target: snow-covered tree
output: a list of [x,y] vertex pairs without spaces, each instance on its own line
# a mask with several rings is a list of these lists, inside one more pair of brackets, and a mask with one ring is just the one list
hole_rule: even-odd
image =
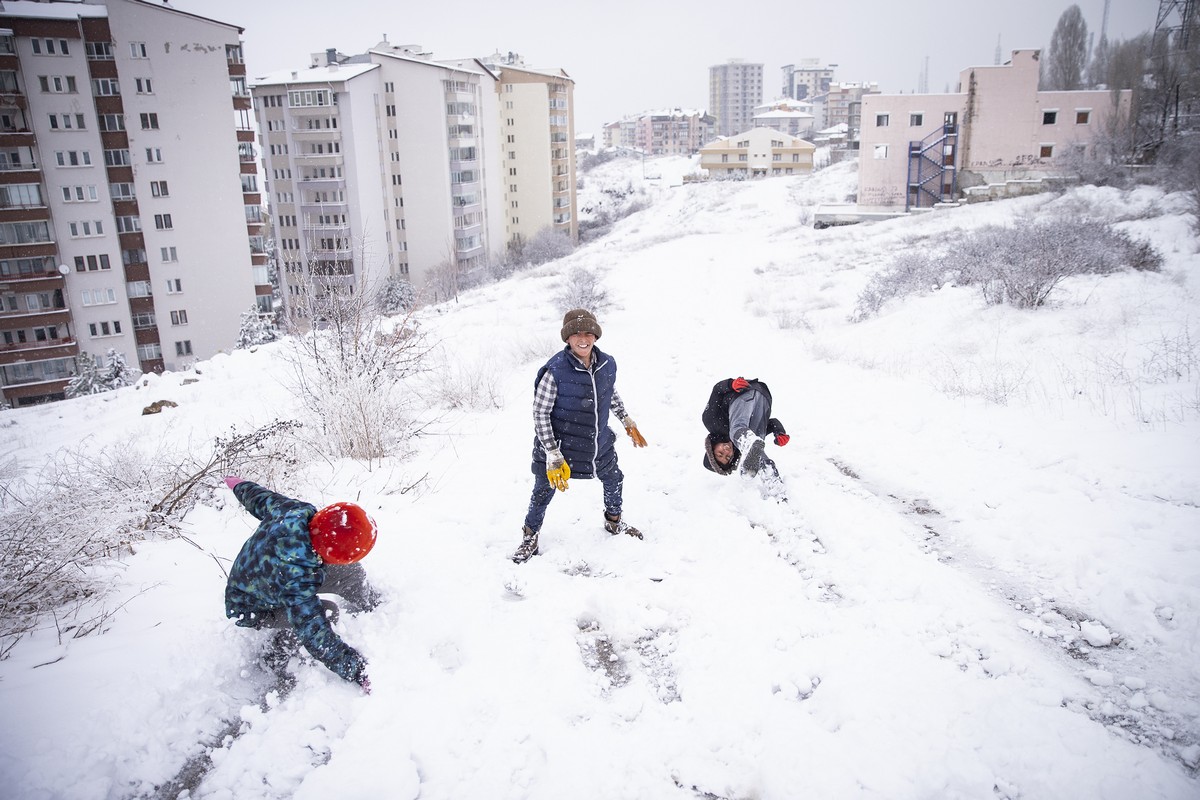
[[409,281],[397,275],[389,275],[379,293],[377,301],[380,313],[386,316],[392,316],[409,311],[416,305],[417,295],[415,289]]
[[124,354],[110,347],[105,354],[103,366],[97,358],[85,352],[80,353],[76,358],[76,373],[68,383],[65,393],[68,398],[90,395],[108,391],[130,385],[136,377],[129,369]]
[[261,313],[257,306],[253,306],[241,315],[241,324],[237,346],[238,350],[274,341],[280,338],[280,333],[274,321],[274,315]]

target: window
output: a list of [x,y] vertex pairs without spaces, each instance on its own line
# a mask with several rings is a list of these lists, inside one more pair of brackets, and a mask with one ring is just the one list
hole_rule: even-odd
[[111,42],[85,42],[85,53],[88,60],[114,60]]
[[144,249],[138,248],[122,249],[122,260],[124,265],[146,264],[146,254]]
[[188,325],[187,313],[186,310],[170,311],[171,323],[173,326]]
[[142,42],[130,42],[130,57],[136,59],[143,59],[148,58],[148,54],[146,44]]
[[161,260],[166,263],[175,262],[177,261],[177,251],[176,247],[173,246],[169,247],[161,247]]
[[103,235],[102,220],[96,220],[94,221],[87,221],[71,222],[67,224],[72,237],[87,237]]
[[152,82],[150,78],[135,78],[136,93],[141,94],[153,94]]
[[923,124],[923,113],[911,113],[910,116],[910,126],[915,127],[921,127]]
[[160,344],[156,342],[152,343],[142,344],[137,346],[137,353],[139,360],[144,361],[157,360],[162,357],[161,348]]
[[111,268],[109,256],[105,253],[100,255],[76,256],[74,260],[75,267],[77,272],[108,270]]
[[146,150],[146,163],[163,163],[163,156],[160,148],[152,148],[148,147]]
[[175,341],[176,355],[179,356],[183,356],[192,355],[192,344],[189,340]]
[[32,51],[36,55],[61,55],[65,56],[70,55],[67,39],[54,39],[50,38],[40,39],[35,38],[31,40]]
[[117,233],[133,233],[141,231],[140,222],[140,218],[137,216],[118,216],[115,218]]
[[155,214],[154,216],[156,229],[161,230],[171,230],[173,227],[171,214]]
[[876,114],[876,127],[887,127],[889,124],[889,114]]
[[144,130],[155,130],[159,129],[159,125],[157,113],[142,113],[138,116],[140,117],[141,128]]
[[105,113],[98,116],[98,126],[101,131],[105,132],[124,131],[125,127],[124,115],[120,114]]
[[77,93],[76,80],[74,76],[38,76],[39,85],[42,92],[47,93]]
[[86,128],[84,115],[80,113],[72,114],[49,114],[50,129],[57,130],[61,129],[66,130],[77,129],[82,130]]
[[1090,117],[1090,110],[1076,110],[1076,124],[1085,125],[1089,123]]
[[1043,112],[1043,116],[1042,125],[1054,125],[1057,121],[1057,110],[1049,110]]
[[68,166],[72,167],[83,166],[91,166],[90,152],[86,151],[55,151],[57,166]]
[[116,79],[108,78],[92,79],[92,85],[93,93],[97,96],[120,96],[119,84]]
[[105,162],[106,166],[130,166],[131,162],[129,149],[114,149],[104,151]]
[[167,181],[151,181],[151,188],[152,196],[157,197],[165,197],[169,196]]
[[743,153],[738,155],[738,158],[739,162],[747,162],[748,160],[748,154]]
[[167,294],[175,294],[182,293],[181,278],[167,279]]
[[1054,146],[1051,144],[1042,144],[1039,148],[1039,158],[1052,158]]
[[136,196],[134,184],[125,182],[119,182],[110,184],[110,195],[112,200],[135,200]]
[[886,159],[888,156],[888,145],[884,144],[874,145],[873,157],[876,159]]
[[104,321],[97,323],[89,323],[89,330],[92,337],[118,335],[122,334],[120,322],[116,321],[109,322]]
[[102,289],[84,290],[81,294],[82,304],[85,306],[111,304],[117,303],[116,299],[115,290],[111,288],[100,288]]

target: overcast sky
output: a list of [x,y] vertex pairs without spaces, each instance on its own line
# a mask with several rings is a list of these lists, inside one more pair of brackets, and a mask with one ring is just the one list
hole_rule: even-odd
[[[251,78],[279,69],[307,67],[309,54],[334,47],[347,54],[363,52],[386,37],[392,44],[420,44],[439,60],[511,51],[521,54],[529,67],[562,67],[576,82],[576,133],[598,132],[602,123],[645,111],[671,107],[706,109],[708,101],[708,67],[735,58],[764,65],[764,100],[781,94],[781,66],[813,58],[836,66],[835,81],[876,81],[883,92],[916,92],[927,56],[929,92],[955,91],[959,69],[969,66],[993,64],[998,40],[1006,62],[1013,48],[1047,48],[1057,19],[1070,3],[1059,0],[858,0],[852,1],[761,0],[748,6],[727,2],[657,3],[652,0],[600,0],[584,10],[574,3],[554,4],[529,0],[460,0],[450,3],[345,0],[171,0],[172,7],[243,27],[245,57]],[[1153,29],[1159,4],[1153,0],[1110,0],[1108,39],[1125,39]],[[1105,0],[1077,0],[1089,29],[1098,40]]]

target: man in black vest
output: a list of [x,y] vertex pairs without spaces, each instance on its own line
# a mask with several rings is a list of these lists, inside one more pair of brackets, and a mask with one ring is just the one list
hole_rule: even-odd
[[617,365],[615,359],[594,347],[602,332],[594,314],[584,309],[575,309],[565,314],[560,335],[566,346],[548,361],[537,374],[533,407],[535,433],[531,468],[536,479],[522,533],[522,542],[512,556],[514,562],[523,563],[539,553],[539,532],[547,508],[556,490],[566,491],[569,478],[598,478],[603,485],[605,528],[611,534],[625,534],[641,539],[643,533],[621,520],[623,475],[618,465],[615,444],[616,437],[608,424],[610,410],[622,422],[635,447],[644,447],[646,443],[633,420],[627,413],[615,387]]

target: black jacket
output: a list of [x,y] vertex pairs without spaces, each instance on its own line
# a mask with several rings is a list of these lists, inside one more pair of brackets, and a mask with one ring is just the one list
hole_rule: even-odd
[[715,384],[702,414],[702,420],[708,432],[705,441],[704,466],[711,471],[724,475],[732,474],[740,461],[741,451],[734,445],[734,454],[729,464],[721,465],[716,459],[713,449],[716,444],[730,441],[729,405],[734,398],[746,392],[756,392],[766,399],[768,420],[766,431],[754,433],[765,437],[765,433],[780,434],[787,433],[779,420],[771,417],[772,396],[767,385],[756,379],[747,379],[750,386],[740,392],[735,391],[732,386],[733,379],[726,379]]

